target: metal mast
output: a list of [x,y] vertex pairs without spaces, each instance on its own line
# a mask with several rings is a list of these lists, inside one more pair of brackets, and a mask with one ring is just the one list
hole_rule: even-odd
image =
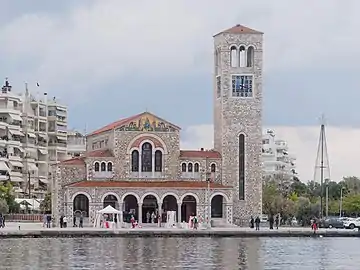
[[314,174],[314,182],[320,182],[320,218],[323,218],[324,214],[324,190],[325,192],[325,216],[328,216],[328,183],[330,179],[330,170],[328,154],[327,150],[327,146],[325,128],[325,117],[322,115],[321,120],[320,133],[318,147],[315,167]]

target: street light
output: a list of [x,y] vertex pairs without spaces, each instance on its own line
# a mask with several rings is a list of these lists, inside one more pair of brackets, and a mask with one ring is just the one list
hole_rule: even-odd
[[207,191],[207,206],[208,208],[207,213],[208,211],[207,215],[208,219],[207,217],[207,227],[210,228],[211,228],[211,220],[210,222],[211,216],[211,210],[210,193],[210,173],[208,172],[206,172]]
[[342,217],[342,211],[343,197],[343,193],[344,187],[341,187],[340,194],[340,200],[339,213],[339,217]]

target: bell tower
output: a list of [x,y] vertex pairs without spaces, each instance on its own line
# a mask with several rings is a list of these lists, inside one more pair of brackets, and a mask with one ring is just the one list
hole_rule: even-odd
[[262,75],[263,53],[263,33],[241,25],[237,25],[231,28],[221,32],[214,36],[214,134],[214,148],[222,154],[222,184],[233,186],[233,223],[238,224],[248,221],[250,216],[260,215],[262,210],[262,170],[261,159],[262,151],[261,147],[262,139]]

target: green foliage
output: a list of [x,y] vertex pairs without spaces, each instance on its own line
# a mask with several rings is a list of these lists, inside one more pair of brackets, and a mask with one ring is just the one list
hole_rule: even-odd
[[40,204],[40,210],[45,213],[46,212],[50,212],[51,210],[51,193],[47,193],[44,199]]
[[360,213],[360,195],[358,194],[350,195],[345,197],[343,201],[343,210],[349,214],[356,214]]
[[0,200],[4,200],[6,202],[7,206],[7,212],[12,212],[14,213],[19,212],[19,204],[16,203],[14,194],[13,193],[13,187],[10,182],[5,182],[7,183],[0,184]]
[[1,199],[0,200],[0,212],[1,214],[5,214],[9,212],[9,207],[6,201],[7,200]]

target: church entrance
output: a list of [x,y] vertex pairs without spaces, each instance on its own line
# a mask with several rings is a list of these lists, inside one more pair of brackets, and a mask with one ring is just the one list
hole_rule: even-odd
[[167,212],[170,211],[175,211],[176,213],[175,217],[176,221],[178,218],[178,214],[177,199],[172,195],[167,195],[163,200],[162,204],[163,208],[162,215],[162,222],[166,222],[167,216]]
[[133,195],[128,195],[124,198],[123,207],[123,221],[129,223],[130,223],[131,216],[134,216],[135,220],[138,220],[138,203],[137,198]]
[[142,222],[145,223],[157,223],[158,210],[158,206],[156,197],[152,195],[148,195],[144,198],[142,206]]
[[181,213],[181,222],[186,221],[184,222],[188,222],[190,217],[191,216],[195,216],[197,215],[196,210],[197,205],[196,204],[196,200],[194,196],[188,195],[182,200]]

